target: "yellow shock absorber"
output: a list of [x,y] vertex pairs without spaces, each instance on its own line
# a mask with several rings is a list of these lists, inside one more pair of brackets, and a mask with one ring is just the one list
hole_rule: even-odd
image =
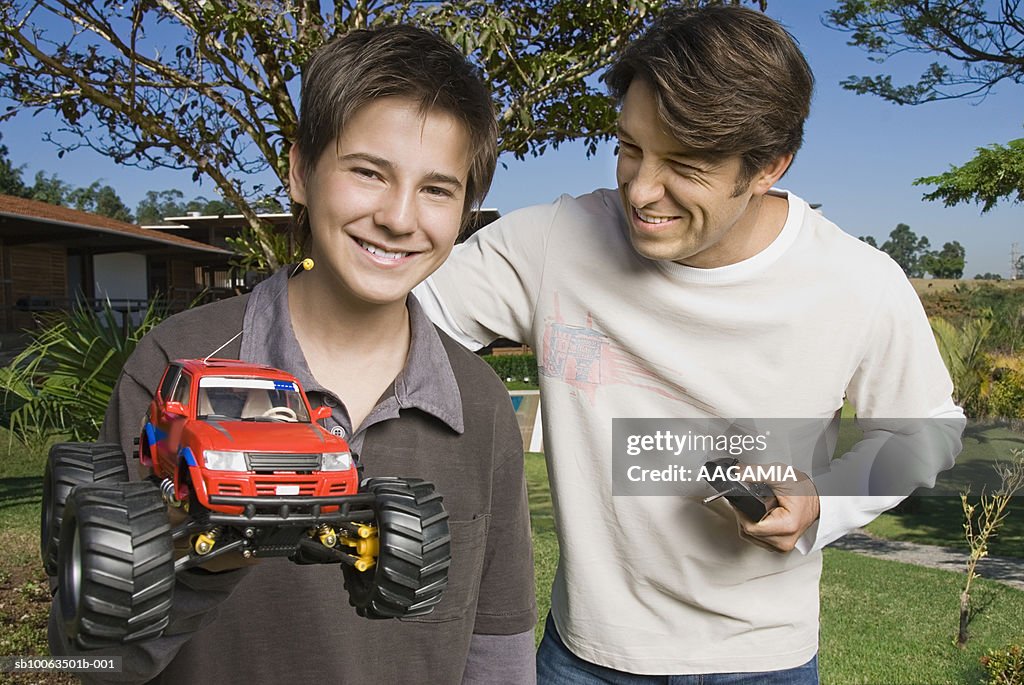
[[360,525],[356,531],[356,538],[346,537],[341,538],[342,543],[353,548],[357,558],[353,566],[360,572],[364,572],[374,566],[379,555],[379,538],[376,526],[368,525]]
[[321,543],[326,547],[333,548],[339,539],[334,528],[327,524],[322,524],[317,531],[317,535]]
[[202,556],[211,552],[216,542],[220,532],[218,528],[215,528],[198,535],[193,538],[193,547],[197,554]]

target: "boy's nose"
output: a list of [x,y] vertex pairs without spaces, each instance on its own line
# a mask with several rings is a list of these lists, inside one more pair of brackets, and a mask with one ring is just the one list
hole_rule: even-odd
[[382,197],[382,205],[375,214],[374,219],[378,226],[385,228],[390,232],[396,234],[407,234],[413,232],[416,228],[416,211],[415,198],[413,194],[399,189],[395,189]]

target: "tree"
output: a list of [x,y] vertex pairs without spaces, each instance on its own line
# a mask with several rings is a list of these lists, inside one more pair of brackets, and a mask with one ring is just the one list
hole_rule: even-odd
[[860,236],[858,239],[875,248],[879,248],[876,239],[872,236]]
[[[185,209],[186,212],[198,212],[203,215],[222,215],[234,213],[231,206],[222,200],[210,200],[203,196],[198,196],[186,204]],[[254,209],[258,209],[265,200],[261,200],[254,203]]]
[[[1019,0],[839,0],[837,8],[826,12],[825,22],[852,35],[849,44],[862,47],[879,62],[901,53],[921,53],[938,57],[922,73],[916,83],[895,85],[890,75],[852,76],[841,83],[846,88],[862,94],[871,93],[898,104],[917,104],[957,98],[984,98],[999,82],[1024,83],[1024,21],[1021,17]],[[1006,144],[981,148],[973,159],[960,166],[952,166],[947,172],[917,179],[916,184],[937,185],[936,189],[923,197],[929,200],[942,200],[946,206],[967,202],[981,203],[984,213],[1006,198],[1013,202],[1024,202],[1024,139],[1015,139]]]
[[[300,68],[312,51],[336,32],[401,21],[436,29],[478,63],[495,96],[501,129],[500,148],[521,158],[581,137],[591,152],[614,132],[615,106],[590,76],[607,65],[619,49],[642,29],[647,16],[669,0],[604,0],[582,3],[575,0],[447,0],[429,3],[416,0],[353,0],[331,3],[291,0],[199,0],[115,3],[104,0],[15,0],[0,6],[0,95],[14,101],[3,118],[24,111],[51,111],[61,118],[66,138],[49,137],[64,152],[88,146],[121,164],[147,168],[191,169],[195,178],[209,177],[226,203],[243,215],[271,267],[278,264],[268,226],[258,220],[254,203],[265,195],[284,199],[288,176],[288,149],[295,138],[297,117],[294,99]],[[245,180],[269,168],[276,176],[280,187],[267,189]]]
[[[25,197],[28,190],[23,181],[22,177],[24,165],[15,167],[8,157],[8,148],[4,145],[0,144],[0,194],[16,196],[17,197]],[[0,140],[2,140],[2,134],[0,134]]]
[[185,211],[181,201],[185,197],[180,190],[170,189],[159,191],[149,190],[143,200],[139,202],[136,208],[136,219],[139,225],[155,225],[161,223],[167,217],[184,215]]
[[941,251],[933,251],[923,256],[921,260],[921,270],[932,274],[933,278],[958,279],[962,278],[965,261],[965,248],[957,241],[945,243]]
[[88,187],[76,188],[68,193],[67,200],[74,208],[126,222],[135,222],[131,212],[121,199],[115,190],[109,185],[100,185],[100,181],[96,180]]
[[976,274],[975,280],[988,280],[999,281],[1003,278],[1001,274],[994,273],[990,272],[986,272],[983,274]]
[[27,198],[56,205],[66,205],[68,196],[72,189],[69,184],[59,179],[56,174],[46,175],[43,171],[38,171],[35,176],[34,182],[27,192]]
[[936,185],[937,189],[923,196],[929,200],[942,200],[947,207],[962,203],[971,202],[981,203],[983,213],[995,207],[999,200],[1005,198],[1017,203],[1024,201],[1024,138],[1010,141],[1006,146],[997,144],[977,150],[977,156],[959,167],[953,166],[948,171],[938,175],[915,179],[915,185]]
[[889,239],[884,242],[880,249],[885,252],[896,261],[909,277],[923,277],[922,259],[928,254],[930,243],[927,237],[918,237],[907,224],[900,223],[890,234]]

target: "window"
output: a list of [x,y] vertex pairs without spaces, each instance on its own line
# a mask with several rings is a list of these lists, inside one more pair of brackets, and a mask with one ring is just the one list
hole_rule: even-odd
[[180,374],[181,367],[172,365],[168,367],[159,389],[159,394],[162,399],[166,401],[170,398],[171,392],[175,382]]
[[171,400],[179,402],[185,407],[189,404],[190,395],[191,377],[189,374],[182,372],[179,379],[172,392]]

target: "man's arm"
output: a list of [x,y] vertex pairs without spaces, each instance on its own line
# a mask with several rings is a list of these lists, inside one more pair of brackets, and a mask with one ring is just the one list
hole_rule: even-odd
[[412,291],[432,321],[464,347],[478,349],[501,337],[527,344],[531,342],[534,315],[546,264],[547,242],[561,204],[561,199],[552,204],[525,208],[513,212],[482,228],[463,244],[456,246],[448,260],[429,278]]
[[863,437],[849,452],[831,463],[829,472],[814,479],[820,498],[820,516],[802,534],[795,547],[804,553],[817,550],[893,507],[918,487],[933,487],[938,473],[952,467],[962,447],[961,436],[966,423],[963,412],[952,400],[953,386],[920,301],[908,279],[894,263],[888,263],[888,287],[884,287],[866,331],[862,358],[846,390],[847,399],[854,407]]

